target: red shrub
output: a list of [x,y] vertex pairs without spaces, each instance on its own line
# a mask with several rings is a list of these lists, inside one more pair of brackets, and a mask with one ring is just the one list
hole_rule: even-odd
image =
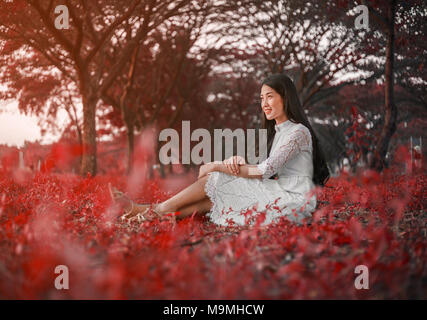
[[[294,299],[333,298],[366,299],[389,298],[426,298],[426,249],[425,174],[404,175],[391,168],[380,174],[370,171],[361,172],[355,176],[343,173],[340,177],[331,178],[327,188],[317,191],[317,199],[328,205],[320,205],[310,221],[298,226],[284,219],[277,224],[262,228],[217,227],[203,217],[193,216],[174,223],[168,220],[128,224],[120,221],[118,208],[111,205],[107,190],[108,182],[132,193],[133,198],[142,201],[163,201],[168,194],[158,186],[168,186],[163,180],[142,181],[142,168],[127,180],[122,176],[104,175],[93,178],[83,178],[70,174],[38,173],[21,180],[3,170],[0,174],[0,292],[2,298],[71,299],[219,299]],[[54,288],[54,270],[57,265],[67,265],[70,271],[70,289],[61,291]],[[362,264],[369,268],[369,290],[356,290],[354,284],[356,266]],[[144,145],[142,141],[135,155],[144,157]],[[61,158],[61,149],[56,154]]]

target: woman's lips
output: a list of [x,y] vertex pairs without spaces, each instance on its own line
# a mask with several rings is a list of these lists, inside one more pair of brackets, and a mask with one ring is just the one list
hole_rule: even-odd
[[266,115],[267,114],[269,114],[273,111],[271,110],[265,110]]

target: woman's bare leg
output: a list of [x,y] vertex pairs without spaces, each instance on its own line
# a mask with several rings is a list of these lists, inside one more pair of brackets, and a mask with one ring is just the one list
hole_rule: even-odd
[[184,207],[179,210],[180,211],[180,215],[176,216],[177,219],[182,219],[191,215],[192,215],[196,210],[199,215],[208,213],[209,212],[212,206],[212,201],[211,203],[210,199],[206,198],[207,199],[200,200],[200,201]]
[[[212,203],[209,198],[205,198],[201,200],[183,207],[175,211],[180,211],[180,214],[175,218],[180,219],[182,219],[188,216],[193,214],[196,210],[199,214],[204,214],[210,211],[211,208],[213,204]],[[139,213],[144,212],[148,207],[149,209],[150,205],[135,204],[135,206],[131,213],[128,216],[129,218],[134,216],[138,214]],[[163,212],[158,212],[161,213],[165,213]],[[172,211],[168,211],[166,212],[170,212]],[[158,211],[160,210],[155,210]]]
[[207,196],[204,189],[208,176],[204,176],[196,181],[192,184],[175,195],[167,200],[155,206],[155,210],[161,213],[174,212],[179,211],[186,207],[199,202],[202,200],[206,200]]
[[[182,213],[176,218],[183,218],[191,214],[195,211],[202,213],[208,212],[212,206],[212,203],[207,196],[204,190],[208,175],[199,179],[189,186],[181,191],[177,194],[161,203],[153,205],[155,211],[161,214],[180,211]],[[130,218],[140,213],[145,212],[145,210],[151,207],[151,205],[134,203],[131,211],[126,216],[126,218]]]

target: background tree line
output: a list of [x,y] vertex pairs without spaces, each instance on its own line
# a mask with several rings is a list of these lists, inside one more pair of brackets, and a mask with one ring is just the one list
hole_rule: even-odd
[[[40,123],[45,130],[55,127],[58,111],[65,110],[69,118],[70,128],[81,146],[80,173],[96,175],[97,169],[97,139],[103,136],[113,137],[122,133],[126,137],[128,173],[132,170],[135,136],[147,128],[174,128],[180,131],[182,120],[191,120],[191,128],[255,128],[259,126],[260,103],[258,96],[262,79],[271,73],[286,72],[295,80],[304,110],[318,135],[330,166],[339,166],[344,158],[348,158],[352,167],[361,159],[369,166],[381,172],[398,143],[405,143],[410,135],[424,135],[421,131],[426,118],[426,90],[427,76],[425,71],[426,35],[423,25],[427,12],[424,1],[352,1],[348,0],[332,1],[207,1],[175,0],[171,1],[141,0],[127,1],[103,0],[91,1],[71,0],[65,1],[70,17],[70,29],[56,30],[54,8],[61,3],[53,0],[38,1],[20,0],[0,3],[0,81],[2,88],[0,99],[18,99],[20,111],[39,116]],[[369,30],[355,30],[355,7],[361,3],[369,7]],[[355,112],[360,115],[360,133],[367,144],[361,146],[353,143]],[[357,157],[349,156],[350,151],[356,150]]]

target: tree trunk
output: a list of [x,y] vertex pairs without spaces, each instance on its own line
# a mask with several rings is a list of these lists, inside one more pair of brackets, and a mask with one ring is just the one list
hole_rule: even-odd
[[134,145],[134,129],[133,122],[129,123],[126,123],[127,137],[127,173],[130,174],[132,170],[133,166]]
[[96,120],[95,115],[97,99],[92,96],[84,94],[82,99],[83,105],[83,147],[81,169],[81,175],[86,176],[88,172],[93,176],[95,176],[97,171],[96,154]]
[[[82,148],[83,146],[83,139],[81,130],[79,125],[77,123],[76,128],[78,137],[79,147]],[[82,158],[82,153],[79,153],[79,165],[80,169],[82,166],[82,162],[83,156]],[[81,148],[80,150],[82,150]]]
[[123,92],[120,98],[120,108],[123,120],[124,120],[127,132],[127,141],[128,145],[127,152],[127,172],[129,175],[132,170],[133,166],[134,142],[134,113],[128,104],[126,106],[126,101],[130,90],[133,84],[134,77],[136,66],[137,57],[139,49],[139,45],[135,49],[131,60],[126,84],[125,84]]
[[387,16],[388,21],[387,40],[386,55],[385,78],[385,109],[384,122],[377,145],[375,149],[373,160],[370,167],[378,172],[382,171],[386,164],[385,160],[390,140],[396,130],[397,109],[394,103],[394,35],[396,0],[392,0],[389,6]]

